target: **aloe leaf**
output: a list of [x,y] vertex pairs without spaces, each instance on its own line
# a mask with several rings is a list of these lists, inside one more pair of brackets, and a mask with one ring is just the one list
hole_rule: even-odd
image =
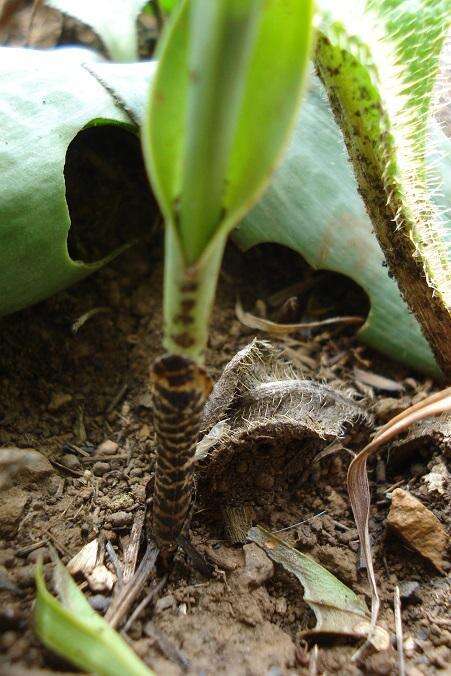
[[[329,571],[313,559],[290,546],[277,536],[261,527],[257,526],[250,529],[246,537],[264,549],[267,555],[286,570],[296,576],[304,589],[304,599],[312,609],[317,619],[315,628],[304,633],[311,634],[324,634],[347,635],[359,637],[366,636],[371,628],[368,611],[364,602],[350,589],[339,580]],[[373,638],[377,643],[379,648],[386,648],[389,644],[389,637],[386,631],[380,627],[376,627]]]
[[[265,195],[233,233],[233,238],[241,248],[246,249],[263,242],[274,242],[287,246],[300,253],[312,267],[340,272],[351,278],[365,290],[370,300],[370,311],[365,323],[358,333],[358,337],[368,345],[420,371],[437,376],[439,371],[430,348],[414,316],[410,313],[395,281],[388,274],[385,259],[358,191],[356,181],[344,151],[341,136],[325,98],[323,88],[315,78],[303,104],[292,142],[284,159]],[[440,146],[444,151],[439,164],[436,152],[430,154],[429,165],[436,165],[449,184],[451,173],[450,153],[451,143],[435,125],[431,128],[432,146]]]
[[441,49],[448,30],[451,5],[450,0],[417,0],[413,2],[398,0],[344,0],[339,3],[329,0],[319,0],[321,18],[315,56],[318,71],[326,87],[335,116],[342,130],[362,196],[388,263],[408,304],[415,313],[445,374],[451,373],[451,345],[448,337],[451,326],[451,248],[445,232],[450,223],[430,199],[430,185],[425,163],[426,135],[430,113],[433,86],[438,69]]
[[55,563],[54,582],[60,601],[50,594],[46,587],[43,575],[42,563],[38,565],[36,571],[36,581],[37,593],[34,611],[34,625],[36,633],[45,646],[63,657],[82,670],[102,676],[153,676],[153,672],[142,662],[119,634],[99,615],[91,607],[61,562],[57,559]]
[[[12,312],[43,299],[87,276],[109,260],[111,256],[90,265],[70,259],[67,248],[67,238],[70,222],[65,196],[64,165],[68,146],[80,130],[92,124],[120,124],[132,128],[130,118],[113,97],[88,70],[100,65],[114,72],[113,82],[121,79],[123,65],[101,64],[98,56],[87,50],[73,48],[44,52],[23,49],[3,48],[0,52],[1,97],[0,102],[0,159],[2,179],[0,185],[0,315]],[[142,99],[152,67],[147,64],[128,64],[128,78],[141,83]],[[141,73],[147,74],[144,84]]]
[[[183,3],[174,11],[159,49],[159,65],[151,90],[148,111],[145,118],[143,149],[152,183],[168,224],[176,225],[187,263],[196,262],[214,235],[221,230],[229,231],[257,198],[272,173],[287,138],[298,103],[310,48],[312,5],[310,1],[250,0],[244,2],[197,0]],[[209,40],[202,39],[208,33]]]
[[138,60],[137,18],[148,0],[46,0],[47,5],[73,17],[88,25],[99,35],[112,59],[118,61],[132,62]]

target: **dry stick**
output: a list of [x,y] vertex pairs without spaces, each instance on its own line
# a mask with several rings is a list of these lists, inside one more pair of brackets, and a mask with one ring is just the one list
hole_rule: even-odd
[[126,623],[122,631],[123,634],[126,634],[134,622],[138,618],[141,613],[160,591],[167,581],[167,575],[164,575],[159,581],[149,592],[144,598],[138,605],[132,613]]
[[318,646],[316,643],[310,653],[309,662],[309,676],[317,676],[318,672],[317,664],[318,660]]
[[371,628],[375,627],[379,611],[380,603],[374,571],[369,533],[370,491],[366,468],[367,458],[381,446],[405,430],[414,423],[422,420],[451,410],[451,387],[429,397],[396,416],[379,430],[373,439],[352,461],[349,467],[347,476],[348,492],[365,560],[372,598],[371,619]]
[[241,303],[238,300],[235,307],[236,316],[241,323],[249,328],[263,331],[277,335],[285,335],[300,330],[316,328],[334,324],[363,324],[366,318],[359,316],[346,316],[330,318],[318,321],[288,324],[282,324],[258,317],[250,313],[243,310]]
[[152,375],[152,392],[155,430],[158,444],[155,471],[155,484],[153,504],[153,519],[152,530],[157,543],[161,551],[159,563],[163,570],[169,568],[177,548],[177,538],[188,525],[192,499],[194,458],[205,401],[211,390],[211,382],[205,370],[190,359],[175,355],[168,355],[155,362]]
[[394,592],[394,605],[395,627],[397,647],[398,658],[399,674],[401,676],[405,676],[404,650],[403,649],[403,634],[401,613],[401,609],[400,594],[398,585],[396,585]]
[[156,559],[158,554],[158,550],[153,543],[149,543],[143,558],[136,572],[132,578],[128,583],[123,585],[118,594],[113,600],[104,617],[114,629],[120,625],[128,611],[142,590],[154,568]]
[[123,584],[126,585],[131,579],[135,571],[139,550],[145,515],[144,511],[136,512],[128,544],[124,553],[123,571],[122,572]]
[[144,627],[144,633],[148,636],[156,641],[161,651],[169,660],[173,661],[181,667],[185,671],[190,668],[190,663],[186,655],[171,642],[166,635],[161,632],[150,620]]

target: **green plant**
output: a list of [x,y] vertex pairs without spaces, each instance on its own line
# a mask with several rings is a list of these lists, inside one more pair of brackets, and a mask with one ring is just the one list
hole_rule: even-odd
[[182,2],[174,12],[159,49],[159,65],[152,87],[143,129],[143,150],[152,184],[165,219],[164,347],[169,353],[153,366],[154,419],[159,447],[156,470],[153,516],[153,531],[164,556],[171,558],[177,538],[186,523],[191,501],[193,456],[204,403],[209,391],[209,380],[202,366],[210,313],[226,237],[255,201],[267,182],[284,145],[296,112],[309,54],[311,39],[312,2],[290,0],[249,0],[245,2],[233,0],[194,0]]
[[336,118],[342,130],[362,196],[390,268],[396,278],[402,294],[418,319],[445,375],[451,377],[451,282],[450,247],[446,237],[446,220],[431,200],[425,161],[426,135],[430,116],[432,95],[441,51],[449,26],[451,4],[449,0],[420,0],[414,3],[397,0],[342,1],[320,0],[321,20],[315,54],[315,63],[326,88]]
[[37,567],[36,572],[37,595],[34,610],[34,625],[37,635],[47,647],[67,659],[80,669],[102,676],[154,676],[154,672],[147,668],[122,637],[109,625],[107,621],[94,611],[64,566],[53,551],[54,570],[53,579],[59,601],[46,588],[41,562]]

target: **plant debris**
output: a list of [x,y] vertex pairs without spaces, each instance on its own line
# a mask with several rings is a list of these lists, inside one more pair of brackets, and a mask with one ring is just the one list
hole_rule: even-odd
[[[322,634],[345,635],[357,637],[366,637],[370,629],[369,614],[364,602],[325,568],[308,556],[291,547],[278,537],[260,527],[253,527],[248,534],[248,539],[262,547],[268,556],[296,576],[304,588],[304,600],[310,605],[317,619],[317,624],[314,629],[307,630],[303,634],[312,636]],[[375,647],[380,650],[388,649],[390,639],[388,633],[380,627],[376,627],[376,631],[372,634],[372,640]]]
[[293,480],[300,482],[308,478],[314,457],[332,442],[352,434],[354,426],[359,423],[358,435],[362,434],[372,419],[365,409],[353,400],[348,392],[343,392],[313,380],[301,379],[293,366],[281,357],[280,351],[267,341],[254,340],[232,358],[216,383],[205,407],[203,428],[206,433],[198,445],[196,456],[198,461],[201,480],[213,481],[212,495],[222,497],[229,503],[248,501],[253,492],[272,490],[276,482]]
[[400,488],[396,488],[392,494],[392,501],[386,524],[399,535],[409,546],[431,562],[443,574],[444,555],[446,551],[448,539],[444,528],[435,515],[416,498],[408,492]]

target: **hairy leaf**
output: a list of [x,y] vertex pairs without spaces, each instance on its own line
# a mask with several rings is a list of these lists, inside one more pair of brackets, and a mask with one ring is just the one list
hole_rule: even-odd
[[54,582],[60,601],[51,595],[46,587],[43,575],[42,565],[38,565],[36,572],[37,595],[34,611],[34,625],[36,633],[46,647],[68,660],[77,667],[100,676],[152,676],[154,672],[148,669],[118,633],[99,615],[91,607],[61,562],[56,558],[54,573]]
[[[262,242],[274,242],[285,245],[300,253],[313,268],[333,270],[351,278],[364,289],[369,297],[371,306],[367,320],[358,333],[359,338],[369,345],[414,368],[435,375],[439,373],[430,349],[415,318],[410,312],[401,297],[397,284],[388,274],[384,255],[375,236],[344,151],[342,141],[319,82],[314,80],[308,96],[304,102],[294,136],[285,158],[263,198],[232,234],[234,239],[244,249]],[[435,125],[431,130],[432,144],[451,150],[451,143]],[[440,165],[444,177],[451,177],[450,154],[445,152]],[[437,164],[437,156],[434,152],[430,157],[430,164]]]
[[445,373],[451,372],[451,347],[449,339],[451,323],[451,248],[444,231],[449,222],[431,201],[425,162],[426,135],[431,105],[432,91],[439,64],[440,52],[448,30],[451,13],[451,0],[416,0],[412,3],[401,0],[319,0],[321,18],[316,48],[315,60],[320,76],[325,84],[335,116],[341,126],[362,196],[389,265],[407,301],[416,314]]

